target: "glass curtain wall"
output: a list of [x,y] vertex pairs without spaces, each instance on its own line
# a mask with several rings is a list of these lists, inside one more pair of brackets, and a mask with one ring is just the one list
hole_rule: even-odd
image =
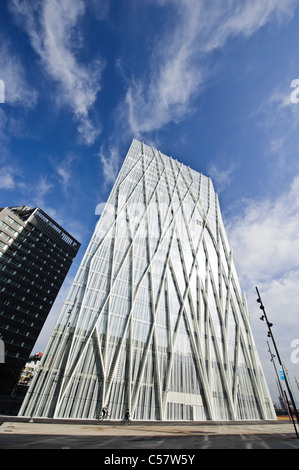
[[275,414],[253,339],[245,299],[241,292],[220,212],[218,199],[210,179],[154,149],[134,140],[130,148],[93,235],[47,347],[39,370],[24,401],[20,414],[26,416],[97,419],[103,406],[108,403],[112,419],[121,419],[128,407],[134,420],[190,420],[275,419]]

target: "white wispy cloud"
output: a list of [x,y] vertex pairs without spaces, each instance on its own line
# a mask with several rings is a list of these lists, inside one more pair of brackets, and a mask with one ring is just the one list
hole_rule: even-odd
[[266,282],[270,279],[274,278],[278,279],[281,275],[294,270],[299,270],[299,258],[293,254],[299,252],[298,214],[299,210],[299,174],[294,179],[288,191],[275,198],[269,197],[259,201],[247,201],[243,212],[228,222],[227,226],[229,233],[229,238],[234,250],[236,259],[238,263],[238,272],[246,286],[255,282]]
[[102,146],[98,155],[103,166],[103,172],[105,179],[106,185],[111,185],[115,181],[119,169],[120,161],[120,153],[117,145],[111,145],[106,151]]
[[8,166],[4,166],[0,168],[1,177],[0,180],[0,189],[3,190],[12,190],[16,189],[19,184],[18,178],[20,175],[20,171],[15,167]]
[[162,7],[171,3],[175,6],[176,22],[172,17],[171,27],[166,28],[156,40],[152,56],[149,61],[149,69],[141,76],[127,77],[128,86],[123,108],[123,116],[127,115],[131,132],[138,137],[140,134],[158,129],[170,122],[177,122],[187,118],[193,110],[193,100],[208,83],[209,69],[205,62],[210,53],[214,50],[224,46],[229,37],[241,34],[247,36],[251,35],[270,21],[275,21],[279,23],[289,20],[293,15],[296,4],[295,0],[245,0],[241,2],[237,0],[216,0],[212,2],[205,0],[156,0],[156,3]]
[[[125,97],[118,107],[115,120],[116,124],[115,135],[131,136],[141,139],[146,134],[147,143],[151,138],[150,133],[159,130],[171,122],[180,122],[191,116],[196,111],[195,102],[199,95],[209,84],[209,79],[212,72],[207,62],[210,54],[216,49],[224,46],[229,37],[242,34],[249,36],[270,21],[283,22],[292,18],[296,4],[293,0],[266,0],[261,3],[259,0],[216,0],[212,2],[208,0],[155,0],[156,5],[162,8],[173,6],[171,20],[153,41],[152,53],[148,59],[148,65],[139,75],[133,73],[124,58],[116,60],[115,66],[126,87]],[[114,144],[114,150],[104,153],[101,149],[100,156],[108,183],[114,179],[119,167],[118,146]],[[209,169],[217,179],[221,188],[228,184],[236,166],[221,170],[215,166]]]
[[37,91],[28,82],[26,75],[24,66],[21,61],[19,56],[13,48],[9,40],[2,35],[0,36],[0,77],[3,81],[5,86],[4,101],[8,104],[14,106],[22,106],[26,108],[32,108],[37,104],[38,95]]
[[207,173],[212,179],[215,184],[217,192],[220,192],[226,188],[232,181],[234,177],[234,174],[238,166],[237,162],[230,159],[225,158],[224,160],[217,163],[213,161],[208,168]]
[[102,1],[94,0],[88,0],[87,5],[88,3],[88,6],[91,10],[92,14],[96,17],[98,21],[108,20],[109,18],[110,5],[111,6],[110,0],[100,0]]
[[265,148],[264,157],[267,156],[269,171],[271,171],[271,178],[283,183],[286,177],[291,178],[299,171],[298,151],[299,139],[298,135],[299,117],[299,102],[292,101],[292,93],[297,90],[291,87],[292,80],[290,78],[293,72],[291,69],[284,72],[278,82],[274,84],[261,101],[259,105],[252,113],[251,118],[254,119],[255,124],[261,128],[266,141],[270,144]]
[[47,199],[51,190],[53,190],[54,186],[47,176],[40,175],[36,183],[29,186],[27,186],[27,191],[28,197],[32,206],[40,206],[41,208],[46,207],[47,203]]
[[78,131],[87,144],[92,144],[101,131],[98,125],[94,125],[90,117],[90,112],[96,101],[98,93],[101,89],[101,77],[104,65],[104,61],[97,59],[88,64],[83,63],[78,60],[78,52],[81,48],[84,40],[80,31],[79,24],[85,13],[86,5],[83,0],[38,0],[34,2],[17,0],[12,0],[11,8],[16,18],[20,21],[30,37],[31,45],[40,58],[41,64],[48,77],[57,84],[56,99],[57,106],[66,106],[72,111],[74,118],[78,124]]
[[252,326],[256,343],[262,358],[263,366],[270,385],[272,396],[277,396],[277,392],[272,364],[268,361],[269,357],[266,340],[269,340],[273,349],[272,343],[267,336],[267,328],[265,322],[260,322],[261,312],[256,301],[257,295],[254,287],[258,287],[260,293],[267,312],[269,321],[273,323],[273,332],[282,358],[293,377],[297,366],[292,361],[292,342],[299,337],[299,332],[296,326],[298,322],[299,244],[298,216],[299,210],[299,175],[296,175],[288,189],[275,198],[270,196],[259,201],[249,200],[244,205],[244,212],[226,222],[226,227],[231,246],[233,250],[237,271],[241,286],[246,292]]
[[258,202],[248,200],[243,212],[226,223],[229,240],[234,253],[238,275],[242,286],[249,295],[252,312],[257,312],[255,300],[255,285],[260,289],[265,304],[271,313],[271,321],[275,322],[281,337],[287,338],[287,343],[282,342],[287,353],[291,341],[298,332],[294,331],[290,327],[298,317],[297,301],[298,295],[299,263],[299,238],[298,223],[299,201],[299,174],[294,179],[289,189],[275,198],[268,197]]
[[73,153],[68,153],[66,157],[64,159],[60,160],[58,164],[55,167],[64,191],[67,192],[70,188],[72,185],[73,166],[74,162],[79,158]]
[[209,3],[208,0],[203,2],[207,8],[207,13],[212,13],[213,21],[206,21],[206,33],[207,31],[205,46],[206,51],[223,46],[223,45],[229,37],[241,34],[248,37],[264,26],[268,23],[274,21],[279,24],[283,24],[291,19],[294,13],[296,6],[296,0],[245,0],[241,2],[237,0],[218,0]]

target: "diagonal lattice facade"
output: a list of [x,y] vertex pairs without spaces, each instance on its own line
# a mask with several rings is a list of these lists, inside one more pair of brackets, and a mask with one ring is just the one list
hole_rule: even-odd
[[218,201],[210,179],[134,139],[93,235],[49,342],[40,368],[23,403],[20,415],[68,418],[97,418],[104,404],[109,403],[111,418],[122,418],[126,409],[130,408],[132,419],[177,420],[275,419],[275,414],[253,340],[246,303],[239,286],[232,255],[226,236]]

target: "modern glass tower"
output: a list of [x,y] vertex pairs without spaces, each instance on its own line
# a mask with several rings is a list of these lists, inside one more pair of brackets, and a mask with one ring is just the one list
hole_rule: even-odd
[[128,407],[134,420],[199,420],[276,419],[272,402],[253,340],[246,303],[239,286],[231,250],[227,240],[217,197],[210,179],[154,149],[133,140],[83,259],[43,357],[40,368],[24,401],[20,414],[24,416],[67,418],[98,418],[103,405],[108,403],[111,417],[120,420]]
[[16,401],[14,397],[10,400],[10,395],[15,392],[15,388],[20,374],[27,361],[71,265],[80,247],[80,243],[38,207],[32,209],[26,206],[0,208],[0,337],[5,345],[5,363],[0,365],[0,413],[6,412],[11,402],[16,408]]

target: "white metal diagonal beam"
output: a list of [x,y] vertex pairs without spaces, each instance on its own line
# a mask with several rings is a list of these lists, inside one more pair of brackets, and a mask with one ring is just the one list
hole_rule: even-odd
[[234,368],[233,381],[232,388],[233,398],[236,409],[238,404],[237,401],[238,395],[237,397],[238,392],[237,388],[238,376],[238,366],[240,351],[240,327],[239,323],[236,323],[235,343],[234,346]]
[[[167,234],[168,230],[168,225],[165,230],[165,227],[164,229],[164,233],[163,233],[158,245],[153,256],[152,260],[154,260],[155,257],[159,250],[161,244],[163,243],[164,239],[164,238]],[[138,287],[137,287],[135,296],[137,296],[138,290],[145,276],[150,268],[151,264],[151,262],[149,265],[143,274],[143,275],[139,282]],[[128,320],[129,319],[131,318],[132,310],[130,311]],[[124,332],[125,333],[127,326],[128,322],[125,327]],[[171,206],[172,205],[169,205],[168,210],[169,211]],[[173,191],[172,196],[173,198],[174,193]],[[175,215],[174,213],[174,217],[175,219]],[[171,225],[173,222],[170,223],[170,224]],[[136,232],[135,237],[137,233],[138,232]],[[167,220],[167,218],[164,219]],[[178,208],[177,211],[178,213]]]
[[[135,395],[134,399],[132,396],[132,413],[133,413],[136,407],[137,402],[141,385],[142,383],[142,379],[146,363],[146,359],[143,362],[142,367],[140,373],[138,377],[138,385],[136,390],[135,391]],[[144,358],[148,358],[147,357],[148,353],[151,343],[153,334],[155,327],[155,323],[154,320],[148,337],[147,345],[145,351]],[[160,289],[155,310],[155,314],[159,308],[161,295],[163,291],[164,290]],[[168,251],[167,258],[168,260],[171,250],[171,246],[173,242],[174,235],[174,231],[173,230],[171,237]],[[167,262],[165,262],[164,271],[162,277],[161,286],[162,286],[165,280],[167,266]],[[127,321],[131,321],[134,304],[130,313],[130,317]]]
[[[221,330],[224,337],[226,339],[225,318],[218,294],[214,277],[213,272],[209,259],[209,254],[205,239],[203,241],[203,245],[208,265],[209,272],[209,276],[211,283],[213,291],[213,295],[215,300],[217,311],[218,317],[220,321]],[[218,255],[217,251],[216,254]]]
[[[172,195],[169,194],[171,193],[170,190],[168,183],[167,185],[168,187],[169,197],[171,197],[171,202],[175,193],[175,188],[177,184],[177,180],[174,189],[173,187]],[[138,392],[136,395],[135,403],[136,403],[140,387],[139,385]],[[160,391],[160,405],[162,405],[161,393]],[[164,170],[165,168],[165,166],[163,161],[161,155],[160,156],[161,160],[164,166]],[[143,365],[142,374],[143,374],[145,363],[145,361]],[[153,332],[155,332],[155,326],[153,323]],[[165,172],[166,180],[167,178],[167,173],[165,170]],[[141,380],[139,380],[139,384],[141,384]],[[172,203],[169,205],[172,206]],[[161,387],[160,385],[160,389],[161,391]],[[167,265],[166,263],[165,267]],[[169,253],[170,255],[170,250]],[[173,240],[173,237],[172,238]]]
[[[204,388],[206,383],[207,384],[206,388],[209,390],[206,390],[206,395],[210,397],[211,396],[211,392],[208,380],[208,378],[205,371],[204,364],[205,363],[204,356],[202,351],[201,344],[197,344],[192,332],[192,329],[189,317],[188,316],[186,310],[186,308],[184,308],[184,318],[188,326],[189,332],[190,332],[191,344],[194,354],[197,360],[198,366],[200,369],[200,378]],[[178,282],[176,279],[176,283],[179,294],[181,301],[182,303],[183,301],[182,294],[181,294]],[[189,291],[188,296],[190,296],[190,288]]]
[[[173,266],[170,259],[169,263],[171,270],[171,274],[175,283],[177,293],[180,299],[181,305],[178,317],[176,328],[173,334],[172,341],[172,352],[169,363],[169,367],[167,375],[166,384],[166,388],[168,388],[170,379],[173,361],[174,351],[179,329],[179,325],[185,311],[185,302],[188,297],[189,291],[189,286],[187,286],[183,294],[181,294],[180,289]],[[194,340],[193,335],[189,335],[192,336],[192,341],[191,346],[194,346],[193,353],[194,351],[197,358],[198,364],[198,369],[201,380],[202,387],[204,391],[205,398],[208,409],[208,412],[212,420],[214,418],[214,414],[213,409],[210,398],[210,390],[206,390],[209,386],[208,382],[203,365],[204,361],[202,354],[195,346],[197,345]],[[186,313],[184,317],[188,317]]]
[[258,401],[261,413],[262,413],[262,419],[266,419],[266,415],[265,408],[263,401],[262,402],[261,392],[257,382],[257,378],[258,374],[254,374],[253,371],[252,363],[251,363],[246,344],[242,330],[240,332],[240,344],[242,347],[242,351],[245,358],[247,367],[251,364],[250,372],[251,380],[252,378],[251,383],[255,392],[255,396]]
[[[222,380],[224,385],[225,391],[227,395],[229,408],[230,410],[232,419],[236,419],[236,416],[234,404],[230,383],[229,377],[227,377],[227,376],[221,356],[218,343],[213,321],[211,314],[209,309],[209,324],[212,335],[215,339],[213,343],[215,352],[216,354],[217,360],[220,366],[220,372]],[[229,367],[227,367],[227,371],[229,372]]]
[[[161,245],[164,241],[164,239],[168,232],[168,225],[165,230],[165,228],[164,227],[164,231],[157,247],[156,248],[155,252],[151,261],[152,262],[155,258],[155,257],[158,252]],[[141,285],[144,278],[147,274],[150,269],[151,264],[150,262],[142,277],[140,280],[136,290],[135,297],[137,296],[140,285]],[[123,336],[124,338],[129,323],[131,320],[134,305],[133,305],[128,317],[124,330],[124,332]],[[118,356],[115,361],[114,370],[115,370],[118,360],[121,349],[122,343],[121,343]],[[173,233],[171,236],[171,243],[173,238],[173,237]],[[112,381],[110,384],[109,390],[110,390]],[[112,373],[112,377],[114,373],[114,371],[113,370]],[[170,206],[169,205],[168,211],[170,210]],[[173,192],[172,196],[172,198],[174,194]],[[152,196],[153,198],[153,193]],[[166,218],[165,221],[167,220]]]
[[[199,239],[199,242],[196,250],[195,250],[190,232],[183,204],[182,205],[182,211],[189,240],[191,246],[191,250],[193,255],[193,261],[191,269],[191,271],[193,270],[194,266],[197,262],[197,256],[201,242],[205,242],[204,241],[203,235],[205,226],[204,224],[203,229]],[[185,278],[187,274],[185,263],[183,266],[185,273]],[[184,258],[184,252],[181,246],[181,250],[183,258]],[[199,337],[199,333],[198,328],[195,328],[198,334],[198,339]],[[192,297],[191,292],[190,290],[190,296],[189,296],[193,301]],[[188,286],[191,278],[189,275],[189,279]],[[197,322],[192,322],[197,325]],[[194,313],[194,308],[193,310],[193,315]],[[195,316],[194,314],[194,318],[195,320]],[[190,192],[190,187],[189,190]]]
[[[46,381],[42,383],[42,387],[48,387],[50,384],[51,379],[52,381],[53,374],[56,374],[58,370],[58,365],[62,359],[65,347],[69,339],[70,328],[67,320],[60,336],[56,331],[56,338],[57,350],[55,347],[55,356],[53,355],[49,366],[48,367],[48,375]],[[72,310],[68,311],[67,319],[69,319],[72,312],[76,307],[79,300],[76,298]],[[68,368],[68,364],[66,363],[64,371],[65,371],[61,381],[63,385],[64,379],[67,375]],[[49,352],[50,354],[50,349]]]
[[[242,315],[241,318],[237,314],[233,314],[238,331],[238,339],[239,343],[237,351],[239,351],[241,340],[244,345],[246,344],[245,340],[243,336],[243,332],[240,324],[240,320],[242,320],[245,329],[249,332],[251,331],[247,315]],[[262,387],[258,385],[259,378],[258,375],[251,374],[252,380],[252,384],[254,388],[259,404],[263,414],[265,415],[264,408],[260,395]],[[255,369],[257,372],[257,366],[253,352],[253,349],[249,354],[246,347],[242,347],[245,352],[244,356],[245,358],[247,367],[251,370]],[[229,302],[232,306],[233,312],[237,312],[233,299],[231,296],[231,289],[234,289],[235,295],[237,290],[235,281],[232,272],[230,275],[229,284],[227,288],[230,293],[229,298]],[[236,395],[237,369],[238,360],[234,363],[236,364],[234,377],[233,380],[233,385]],[[242,310],[242,305],[238,299],[238,297],[236,297],[238,301],[239,310]],[[253,341],[251,338],[251,348],[253,345]],[[234,401],[238,400],[235,394]]]
[[[129,329],[129,334],[128,332],[129,338],[129,352],[128,350],[129,357],[129,361],[128,394],[128,405],[129,409],[131,409],[132,399],[132,363],[133,359],[132,356],[133,352],[132,343],[132,321],[130,318]],[[130,267],[129,265],[130,273],[130,277],[133,281],[133,246],[130,251],[131,255],[130,260]],[[132,310],[133,302],[133,284],[131,284],[130,295],[130,310]],[[131,231],[128,210],[127,213],[127,221],[130,233],[130,237],[131,241],[133,239],[133,235]]]
[[[211,181],[157,151],[134,141],[109,197],[114,213],[106,213],[96,229],[72,286],[69,297],[77,297],[77,306],[73,308],[74,328],[66,335],[68,348],[64,347],[63,333],[69,303],[67,299],[61,313],[61,325],[57,324],[57,334],[52,336],[48,348],[49,352],[41,378],[45,382],[39,387],[44,396],[37,402],[39,413],[47,413],[55,407],[56,416],[92,416],[101,398],[124,392],[130,406],[139,409],[142,390],[147,390],[145,397],[154,403],[163,419],[168,418],[167,385],[172,378],[171,371],[174,367],[178,342],[182,335],[190,362],[181,377],[189,380],[195,364],[197,381],[201,388],[198,394],[207,397],[204,406],[208,417],[218,416],[217,406],[223,406],[231,416],[254,416],[258,408],[260,416],[269,416],[269,396],[255,351],[246,302],[241,294],[235,272],[232,253],[228,245],[219,207],[219,202]],[[112,295],[117,294],[117,281],[130,271],[133,276],[134,250],[143,227],[147,230],[147,262],[136,278],[137,284],[127,292],[131,299],[126,299],[126,316],[119,319],[116,342],[111,341],[111,363],[104,364],[108,360],[109,322],[109,304]],[[123,230],[127,239],[113,261],[105,260],[106,271],[114,271],[105,283],[110,282],[110,291],[102,292],[96,297],[97,280],[101,271],[100,266],[102,250],[117,228]],[[134,306],[140,295],[142,286],[146,289],[147,319],[146,334],[133,377],[135,342],[133,345]],[[129,232],[120,224],[122,215],[127,214],[131,202],[138,202],[139,193],[144,201],[144,208],[132,226],[133,236],[128,238]],[[153,220],[159,227],[159,237],[149,241],[150,219],[152,213],[149,209],[151,200],[155,202]],[[124,351],[126,355],[125,370],[130,376],[118,391],[117,383]],[[148,374],[152,374],[156,387],[155,396],[151,394]],[[97,383],[96,374],[107,380],[106,391]],[[170,312],[170,293],[176,297],[175,310]],[[156,261],[165,263],[157,272],[158,278],[153,277]],[[213,398],[211,390],[225,393],[225,406],[223,396]],[[196,233],[196,218],[204,222]],[[118,243],[113,246],[114,239],[109,241],[112,254]],[[181,237],[177,235],[179,220],[182,225]],[[34,411],[34,397],[28,403]],[[220,365],[214,370],[211,359]],[[168,352],[164,349],[168,337]],[[160,337],[164,331],[168,327],[167,334]],[[173,255],[178,257],[176,266]],[[185,252],[184,239],[188,245]],[[232,392],[230,398],[227,388]]]
[[[251,383],[255,392],[261,410],[263,415],[264,420],[266,416],[264,405],[262,401],[261,392],[262,394],[262,388],[259,384],[259,376],[256,362],[252,360],[252,354],[249,354],[248,349],[246,346],[247,342],[245,341],[244,334],[242,328],[240,328],[240,345],[242,345],[242,350],[246,363],[247,368],[251,371]],[[253,373],[253,370],[256,370],[256,374]],[[233,299],[231,299],[232,305],[233,303]],[[251,341],[251,348],[253,345]],[[247,336],[248,338],[248,333]]]
[[[190,231],[189,226],[185,212],[183,203],[182,205],[181,203],[181,208],[185,225],[187,232],[190,246],[193,258],[192,267],[191,266],[191,271],[193,271],[194,265],[197,264],[197,256],[201,243],[204,239],[203,236],[204,232],[205,224],[204,225],[198,241],[197,248],[195,249]],[[195,330],[197,331],[198,337],[199,339],[199,332],[197,323],[195,320],[196,317],[194,313],[193,299],[190,290],[190,296],[189,296],[191,300],[193,311],[194,320],[193,323],[195,325]],[[185,277],[188,277],[188,276],[186,268],[186,264],[184,262],[183,266]],[[184,251],[182,246],[180,243],[181,247],[181,253],[184,260]],[[179,198],[181,202],[182,200],[179,189],[178,187]],[[188,188],[188,193],[190,193],[191,189],[191,184]],[[189,285],[191,277],[189,274],[189,278],[188,285]],[[192,183],[193,183],[193,179],[191,178],[192,179]]]
[[[202,204],[201,198],[200,195],[200,191],[199,189],[199,193],[196,197],[194,194],[192,190],[192,185],[189,185],[189,192],[191,197],[192,197],[194,205],[200,213],[203,220],[204,221],[208,222],[207,217],[207,215],[208,211],[206,211]],[[186,186],[188,186],[188,182],[185,181],[185,177],[183,172],[182,171],[181,175],[185,182]],[[201,188],[201,183],[200,186]]]
[[[195,261],[196,261],[197,254],[201,245],[203,237],[205,225],[205,223],[202,228],[201,234],[199,238],[197,247],[195,251],[194,253],[194,251],[193,242],[192,244],[194,257],[192,266],[191,271],[189,274],[189,280],[187,283],[187,290],[189,285],[189,284],[193,271],[194,267],[196,263]],[[168,374],[168,380],[169,382],[170,375],[170,371]],[[185,278],[188,277],[185,269]],[[173,350],[173,345],[172,347],[172,352]],[[208,396],[208,394],[205,395]],[[181,205],[182,207],[182,202]],[[175,220],[174,221],[175,223]],[[182,249],[181,250],[182,252]],[[203,359],[203,356],[202,357]]]
[[219,349],[217,339],[216,341],[216,336],[212,317],[210,310],[208,306],[208,299],[205,290],[202,290],[202,293],[205,299],[206,305],[207,305],[208,323],[211,333],[211,334],[215,339],[213,343],[214,348],[218,363],[220,364],[220,370],[222,379],[224,384],[228,399],[228,402],[230,409],[232,417],[235,415],[235,411],[233,402],[233,398],[231,394],[231,391],[228,384]]
[[[158,352],[157,340],[156,329],[156,321],[157,305],[155,306],[154,296],[153,291],[153,286],[152,271],[150,268],[149,272],[150,292],[151,300],[152,320],[154,329],[153,333],[153,337],[155,353],[157,359],[154,363],[154,367],[156,375],[157,387],[158,393],[159,415],[161,419],[163,412],[162,407],[162,393],[161,388],[160,369],[158,357],[159,357]],[[147,231],[147,240],[148,260],[149,264],[152,257],[150,242],[150,236],[151,236],[149,228],[148,212],[147,211],[145,220]],[[147,188],[146,179],[147,175],[145,171],[144,176],[144,183],[145,203],[148,204],[147,197]],[[158,306],[160,302],[160,296],[159,294]],[[162,290],[158,293],[161,294]]]
[[219,369],[223,385],[224,385],[224,389],[226,393],[228,405],[231,417],[232,420],[236,419],[236,410],[234,404],[234,402],[231,389],[229,384],[227,378],[223,362],[221,359],[221,355],[219,349],[218,341],[216,339],[216,334],[211,316],[211,314],[209,318],[209,323],[212,335],[215,339],[213,342],[214,350],[216,354],[217,361],[220,367]]
[[[106,306],[108,301],[110,297],[110,293],[107,297],[105,302],[104,305],[103,305],[100,313],[99,313],[95,323],[93,327],[90,331],[90,332],[89,336],[86,340],[86,345],[88,342],[89,337],[93,334],[93,331],[97,324],[99,320],[101,312],[102,312]],[[80,357],[75,367],[72,375],[74,374],[79,364],[80,361]],[[118,272],[120,272],[122,265],[119,268]],[[130,246],[127,251],[127,255],[129,252]],[[69,379],[69,384],[71,381],[71,376]],[[88,290],[85,290],[85,294],[87,291]],[[83,355],[83,351],[81,356],[82,357]],[[111,226],[114,227],[114,224]],[[124,258],[123,261],[124,263]],[[84,349],[86,349],[85,347]],[[115,279],[116,281],[116,278]],[[78,322],[77,323],[78,325]]]
[[223,280],[222,275],[223,267],[221,253],[221,246],[220,225],[221,227],[220,221],[218,215],[220,211],[218,195],[216,193],[215,196],[215,216],[216,234],[217,252],[218,274],[219,296],[219,300],[221,304],[221,308],[222,312],[224,312],[224,308],[223,287]]
[[105,372],[105,368],[104,361],[101,350],[101,343],[98,332],[98,331],[96,327],[95,332],[97,342],[98,352],[100,360],[100,363],[102,371],[102,375],[104,376]]
[[[58,379],[62,380],[60,372],[61,371],[60,366],[62,358],[62,351],[66,344],[67,344],[69,328],[69,324],[70,323],[66,322],[62,330],[58,330],[52,334],[51,338],[49,342],[46,350],[47,354],[51,359],[50,363],[44,366],[45,358],[41,363],[38,373],[37,373],[30,389],[33,394],[40,394],[42,387],[49,386],[52,381],[52,377],[55,377],[54,382],[57,389]],[[32,411],[38,414],[40,407],[35,404]],[[35,384],[38,378],[44,376],[44,380],[39,380],[36,388]],[[51,355],[51,351],[55,346],[56,354]],[[67,374],[67,369],[65,366],[63,377]],[[69,319],[70,314],[69,312],[68,317]]]
[[[92,268],[93,262],[99,248],[99,246],[89,261],[86,267],[86,272],[84,273],[85,281],[85,287],[81,301],[79,310],[79,314],[77,315],[77,319],[75,327],[75,331],[72,340],[72,344],[68,354],[67,365],[73,362],[74,358],[73,357],[74,354],[77,354],[78,350],[77,345],[78,345],[77,338],[81,337],[80,330],[78,333],[78,325],[80,325],[81,318],[83,314],[84,300],[87,296],[88,288],[87,290],[90,274]],[[59,395],[60,396],[64,389],[65,381],[64,381],[61,388]],[[111,230],[115,230],[115,222],[111,225]],[[59,400],[56,402],[59,403]]]
[[[167,286],[166,291],[166,310],[167,314],[168,334],[167,342],[168,344],[168,350],[170,355],[172,355],[173,351],[172,337],[171,330],[171,323],[170,304],[168,282],[168,276],[167,271],[166,269],[165,276],[165,285]],[[167,372],[169,368],[169,362],[167,363],[166,372],[166,380],[164,380],[165,383],[163,401],[163,418],[164,420],[166,415],[167,409]],[[166,265],[167,267],[168,265],[168,260]]]
[[[255,378],[256,376],[256,380],[259,385],[258,389],[262,391],[263,395],[264,393],[264,388],[262,385],[262,378],[258,372],[260,367],[258,363],[257,357],[254,353],[255,347],[254,339],[252,335],[250,324],[249,325],[248,331],[249,333],[251,349],[249,351],[254,370],[256,371]],[[246,303],[244,300],[244,309],[245,309],[247,313],[246,317],[248,318],[248,323],[249,321],[249,316]]]
[[[81,361],[89,339],[90,336],[91,338],[92,333],[98,322],[101,314],[104,309],[105,308],[110,297],[110,291],[102,307],[101,312],[100,311],[93,327],[90,330],[90,332],[86,340],[85,346],[82,352],[82,353],[78,359],[73,370],[72,375],[74,375]],[[127,252],[127,256],[128,254],[130,249],[134,242],[134,239],[133,239],[130,246],[128,247]],[[123,264],[121,264],[118,269],[118,273],[121,271]],[[161,243],[160,241],[155,253],[156,254],[158,250]],[[135,239],[138,233],[138,228],[135,233],[134,237]],[[117,278],[117,274],[113,282],[115,283]],[[141,279],[139,283],[139,287],[141,285],[142,279]],[[167,232],[166,228],[164,235],[165,236]],[[69,384],[71,381],[71,376],[69,379]],[[158,185],[160,181],[160,179],[157,184],[158,187]],[[141,224],[141,222],[140,221],[139,228]],[[147,270],[150,268],[148,266]],[[148,210],[148,208],[145,209]],[[145,275],[147,271],[144,274]],[[123,261],[124,263],[124,258]]]
[[[74,333],[72,340],[72,344],[68,354],[67,365],[68,368],[73,362],[75,358],[74,356],[78,355],[78,341],[80,346],[80,339],[78,339],[82,337],[80,331],[82,327],[79,327],[82,315],[83,315],[84,300],[88,293],[88,289],[87,289],[89,281],[90,273],[92,269],[92,265],[94,260],[95,252],[94,255],[90,261],[88,270],[85,277],[86,281],[86,286],[78,315]],[[60,402],[63,398],[64,392],[64,388],[67,387],[67,383],[71,381],[71,377],[65,377],[65,379],[61,385],[59,396],[55,409],[55,414],[59,412],[59,406]],[[112,228],[115,232],[115,224],[113,224]],[[116,237],[112,237],[113,240]],[[89,338],[92,336],[91,334]]]
[[[149,350],[152,343],[152,340],[155,329],[155,316],[154,317],[153,322],[151,326],[150,332],[148,337],[147,344],[143,357],[144,357],[144,360],[141,366],[141,369],[139,375],[137,379],[137,384],[138,382],[137,388],[135,391],[135,396],[133,400],[132,409],[132,413],[134,413],[137,403],[140,390],[142,384],[142,380],[147,359]],[[164,290],[160,289],[158,296],[157,304],[155,309],[154,314],[155,315],[158,310],[160,303],[161,296]],[[162,286],[165,281],[166,273],[166,269],[167,265],[165,263],[164,271],[162,276],[162,280],[161,284]],[[172,243],[173,238],[172,236],[170,244]]]
[[[178,181],[179,183],[179,177],[181,174],[182,165],[179,166],[176,162],[178,169],[177,176],[174,171],[172,161],[171,159],[171,164],[174,177],[176,178],[176,182],[177,194],[180,202],[180,206],[179,208],[183,216],[189,240],[191,251],[193,256],[192,271],[193,269],[196,258],[197,252],[195,252],[193,244],[192,239],[186,218],[183,204],[184,200],[190,192],[190,189],[193,183],[193,180],[189,183],[185,181],[186,191],[183,197],[181,196]],[[188,275],[186,267],[184,258],[184,254],[178,233],[178,230],[176,222],[176,218],[174,218],[173,221],[177,235],[178,245],[180,252],[181,258],[183,261],[182,265],[186,284],[187,286],[190,281],[190,276],[188,280]],[[168,188],[169,186],[167,172],[165,174],[167,182]],[[198,246],[199,249],[199,243]]]
[[[107,370],[108,353],[107,355],[108,347],[108,342],[106,339],[105,343],[103,360],[104,360],[103,388],[102,400],[102,407],[105,406],[105,402],[107,403],[105,396],[106,396],[107,376],[106,372]],[[116,228],[116,224],[114,227],[114,235],[111,242],[110,249],[110,273],[111,271],[110,281],[109,292],[111,292],[113,285],[114,260],[115,256],[115,246]],[[107,300],[106,308],[107,308],[106,332],[106,338],[110,337],[109,336],[110,320],[110,304],[111,296],[109,296]],[[96,326],[93,330],[97,330]],[[98,324],[98,318],[96,322]]]
[[[218,317],[220,321],[221,332],[223,340],[223,362],[227,363],[228,365],[228,344],[226,330],[224,320],[224,318],[216,288],[213,273],[211,268],[210,266],[209,274],[213,292],[214,297],[216,305],[216,309],[218,310]],[[231,381],[230,372],[228,367],[228,380]]]
[[[240,329],[241,329],[238,316],[235,309],[233,305],[232,297],[231,293],[232,289],[232,267],[233,259],[232,252],[230,252],[228,263],[228,275],[227,277],[224,269],[222,273],[225,281],[226,290],[225,313],[224,312],[225,320],[225,325],[226,335],[228,338],[229,334],[228,330],[229,324],[229,313],[231,309],[235,324],[236,331],[234,341],[235,339],[234,350],[234,364],[237,365],[239,360],[240,338]],[[236,366],[233,371],[231,371],[232,383],[233,399],[236,408],[237,406],[237,389],[238,371]]]
[[228,271],[228,275],[227,277],[224,269],[223,272],[222,272],[226,287],[226,291],[225,312],[225,318],[226,330],[228,333],[229,317],[229,311],[231,296],[231,290],[230,285],[231,287],[232,272],[232,268],[233,258],[232,253],[230,253],[230,257],[227,265]]
[[[115,243],[116,235],[117,221],[116,219],[115,231],[114,238],[113,236],[112,254],[110,268],[111,275],[110,278],[110,283],[109,292],[111,293],[113,289],[115,283],[126,259],[132,251],[132,245],[128,247],[128,248],[123,256],[122,261],[118,270],[116,274],[114,273],[115,257]],[[123,210],[126,215],[125,219],[127,228],[130,233],[130,239],[132,240],[133,238],[131,230],[128,212],[128,207],[126,204]],[[109,324],[110,310],[109,306],[110,300],[110,295],[108,301],[106,305],[108,309],[107,316],[106,332],[106,336],[109,337]],[[108,341],[106,341],[105,344],[104,356],[105,366],[105,372],[107,369],[107,355]],[[96,321],[99,322],[99,316]],[[105,393],[102,394],[105,396]],[[105,375],[106,378],[106,372]],[[131,268],[132,270],[132,265]]]
[[[221,306],[220,300],[218,295],[212,269],[209,263],[209,276],[211,283],[214,297],[220,320],[220,324],[223,338],[224,338],[224,360],[228,363],[228,344],[227,340],[228,330],[228,323],[226,315],[228,307],[228,304],[226,306],[226,312],[224,313]],[[231,296],[231,286],[230,281],[227,285],[227,303]],[[229,278],[231,281],[231,264],[230,262],[229,271]],[[207,253],[207,248],[205,245],[205,249]],[[216,255],[219,255],[218,251]],[[206,254],[207,258],[208,260],[208,256]],[[232,263],[232,257],[231,260]]]
[[[140,157],[136,162],[130,169],[123,179],[123,180],[118,183],[118,178],[119,180],[121,176],[121,172],[119,175],[115,183],[116,191],[116,202],[114,202],[114,209],[115,217],[114,221],[107,230],[105,235],[100,242],[95,250],[95,251],[90,260],[90,264],[91,263],[103,244],[107,238],[111,236],[110,232],[114,229],[114,227],[117,222],[117,218],[116,214],[119,212],[118,207],[117,200],[121,185],[125,182],[128,177],[133,171],[135,167],[139,164],[139,160],[143,159],[141,154]],[[136,188],[143,178],[142,174],[137,181],[135,187],[127,197],[126,203],[124,205],[121,209],[122,211],[126,205],[126,208],[130,204],[130,200],[133,195]],[[111,194],[107,202],[110,205],[113,200]],[[93,238],[92,238],[91,242],[95,241],[97,234],[95,233]],[[160,183],[158,181],[157,185]]]

